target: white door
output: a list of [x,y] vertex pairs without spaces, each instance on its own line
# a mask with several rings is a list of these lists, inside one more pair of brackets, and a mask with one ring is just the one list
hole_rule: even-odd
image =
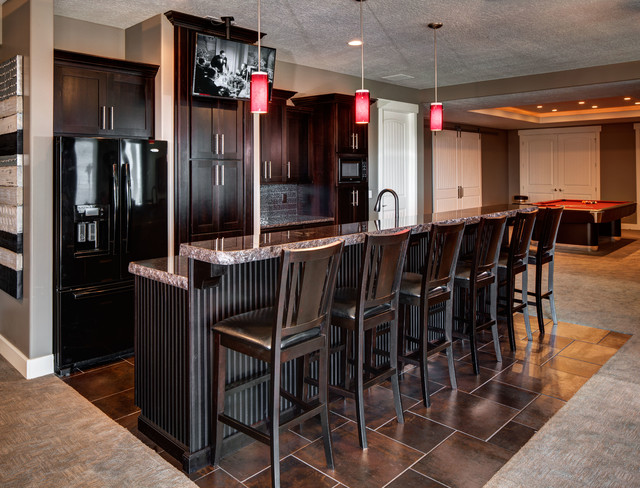
[[[386,188],[393,189],[399,196],[399,217],[417,215],[417,121],[418,105],[386,100],[378,100],[376,104],[378,109],[378,192]],[[395,202],[391,194],[387,193],[383,197],[380,218],[394,218]]]
[[480,134],[446,130],[433,133],[433,198],[434,202],[433,211],[437,213],[466,208],[478,207],[482,205],[481,154],[481,145]]
[[520,164],[521,184],[520,190],[522,195],[528,196],[530,202],[534,202],[545,201],[557,198],[554,190],[556,149],[557,139],[555,135],[539,135],[535,136],[521,136]]
[[575,133],[571,134],[559,134],[558,138],[557,187],[560,198],[584,200],[597,199],[597,179],[596,170],[598,166],[596,159],[597,154],[595,149],[597,139],[593,133]]
[[458,152],[459,183],[461,187],[461,200],[458,208],[471,208],[480,207],[482,203],[481,156],[481,141],[479,133],[475,133],[461,132],[458,142],[459,147]]

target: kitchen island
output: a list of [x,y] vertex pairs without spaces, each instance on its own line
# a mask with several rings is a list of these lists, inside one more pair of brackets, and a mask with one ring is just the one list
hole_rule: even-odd
[[[180,256],[133,263],[128,268],[136,277],[135,403],[141,410],[138,422],[140,430],[182,463],[185,471],[192,472],[211,463],[210,425],[211,397],[209,327],[218,321],[233,315],[274,304],[279,258],[282,249],[320,246],[339,238],[344,239],[346,245],[338,277],[338,286],[356,286],[365,233],[388,233],[409,227],[416,238],[408,253],[407,270],[418,271],[425,253],[423,236],[429,231],[432,223],[464,222],[470,224],[478,222],[480,216],[514,216],[517,211],[530,211],[536,208],[516,205],[495,206],[402,218],[397,223],[393,221],[373,221],[210,240],[180,245]],[[260,423],[264,418],[262,405],[266,404],[269,379],[262,364],[239,353],[229,353],[227,357],[227,379],[226,410],[244,423]],[[242,436],[228,429],[225,433],[225,452],[244,441]],[[285,366],[285,381],[295,385],[295,368]],[[332,380],[340,373],[332,370]]]

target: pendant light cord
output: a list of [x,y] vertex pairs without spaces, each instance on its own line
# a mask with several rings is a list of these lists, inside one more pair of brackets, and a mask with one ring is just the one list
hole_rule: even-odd
[[437,102],[437,85],[438,87],[437,78],[437,39],[436,35],[437,29],[433,29],[434,33],[434,68],[435,86],[434,88],[435,92],[434,96],[435,100],[434,100],[436,104]]
[[258,65],[258,70],[260,73],[261,69],[261,37],[260,33],[261,29],[261,23],[260,25],[261,19],[260,4],[260,0],[258,0],[258,61],[257,59]]
[[361,43],[361,89],[364,90],[364,49],[363,26],[363,1],[365,0],[360,0],[360,17],[361,37],[360,35]]

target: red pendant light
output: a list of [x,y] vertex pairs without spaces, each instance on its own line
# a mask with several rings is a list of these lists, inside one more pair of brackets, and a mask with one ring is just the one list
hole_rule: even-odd
[[355,124],[368,124],[370,120],[370,96],[368,90],[363,89],[361,90],[357,90],[355,96]]
[[257,62],[259,71],[253,72],[251,76],[250,93],[250,109],[251,113],[268,113],[268,76],[266,72],[260,71],[262,62],[261,55],[260,14],[260,0],[258,0],[258,53]]
[[258,71],[252,73],[250,87],[250,97],[251,113],[267,113],[268,109],[268,76],[266,72]]
[[434,87],[434,101],[431,105],[430,112],[430,127],[431,131],[439,131],[443,130],[443,108],[442,103],[437,103],[437,44],[436,33],[437,29],[441,28],[443,24],[441,23],[431,23],[427,26],[432,29],[434,33],[434,76],[435,80]]
[[364,57],[363,18],[363,2],[366,0],[355,0],[360,2],[360,20],[361,34],[360,38],[361,54],[361,90],[356,90],[355,97],[355,124],[368,124],[370,120],[370,98],[369,91],[364,89]]

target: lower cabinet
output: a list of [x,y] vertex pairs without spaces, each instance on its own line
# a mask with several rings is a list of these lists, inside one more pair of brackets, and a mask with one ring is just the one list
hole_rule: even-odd
[[210,238],[209,234],[234,231],[241,235],[243,228],[245,205],[243,191],[243,169],[241,160],[199,160],[193,159],[191,163],[191,171],[190,232],[193,240]]
[[339,186],[337,190],[338,198],[337,224],[342,224],[356,222],[368,221],[368,186],[366,182],[360,184]]

